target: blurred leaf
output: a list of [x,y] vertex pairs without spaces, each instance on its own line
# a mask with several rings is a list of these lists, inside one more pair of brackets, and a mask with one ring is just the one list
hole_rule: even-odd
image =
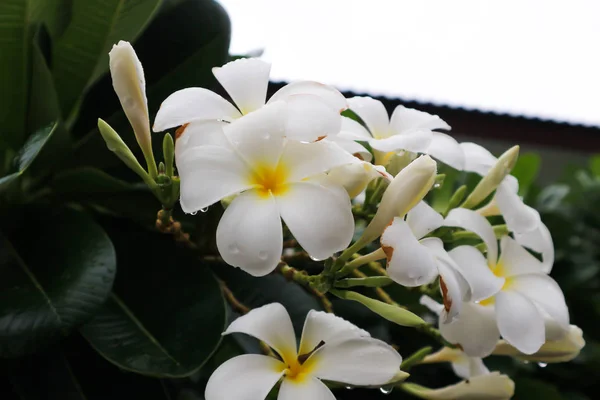
[[58,99],[52,78],[52,74],[47,65],[44,57],[38,45],[34,43],[32,51],[32,76],[30,92],[30,99],[27,119],[28,131],[33,132],[52,122],[60,120],[60,109],[58,103]]
[[24,173],[34,160],[58,128],[58,124],[54,124],[46,127],[40,130],[33,135],[29,137],[27,141],[23,146],[15,158],[14,163],[16,167],[17,171],[6,176],[0,178],[0,193],[8,188],[8,186]]
[[590,157],[589,162],[589,167],[591,171],[596,177],[600,177],[600,155],[595,155]]
[[94,319],[81,329],[81,333],[100,354],[121,369],[155,377],[183,377],[191,375],[203,365],[220,343],[226,319],[224,302],[218,282],[207,267],[199,263],[191,251],[177,246],[173,238],[167,235],[144,231],[131,224],[120,221],[110,221],[109,230],[117,251],[119,271],[113,294]]
[[515,380],[515,390],[514,399],[517,400],[542,399],[547,400],[561,400],[563,399],[560,393],[555,386],[552,385],[543,381],[529,378],[521,378]]
[[[32,352],[91,318],[106,299],[114,281],[116,262],[114,248],[103,230],[89,216],[77,211],[65,209],[59,212],[29,211],[23,228],[9,237],[1,236],[0,266],[2,278],[0,286],[0,357],[12,357]],[[29,230],[33,226],[36,230],[34,237]]]
[[518,194],[521,196],[526,196],[530,187],[535,181],[539,173],[541,165],[541,157],[535,153],[525,153],[520,155],[515,166],[512,171],[511,174],[517,178],[519,182],[519,190]]
[[59,194],[64,195],[71,193],[87,194],[106,193],[115,193],[132,190],[134,185],[124,181],[115,178],[101,170],[89,167],[85,167],[78,169],[65,171],[55,176],[51,184],[52,189]]
[[113,44],[121,40],[132,41],[143,29],[159,5],[160,0],[87,0],[74,2],[70,22],[63,35],[57,40],[53,49],[53,74],[64,117],[69,120],[73,115],[73,111],[78,107],[78,102],[89,85],[108,69],[108,53]]

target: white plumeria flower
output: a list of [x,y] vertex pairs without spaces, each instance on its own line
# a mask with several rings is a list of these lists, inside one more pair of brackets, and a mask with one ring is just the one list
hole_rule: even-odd
[[474,211],[459,208],[451,211],[444,222],[446,226],[459,227],[476,233],[485,243],[487,250],[487,259],[473,246],[460,246],[451,250],[449,254],[455,261],[470,286],[469,301],[464,304],[459,318],[450,324],[441,324],[440,329],[443,336],[452,343],[459,343],[468,355],[483,357],[489,355],[494,349],[500,335],[509,343],[525,354],[535,353],[548,340],[558,340],[565,335],[569,327],[569,314],[562,291],[556,282],[546,274],[542,263],[510,237],[506,236],[501,239],[501,254],[498,258],[498,243],[492,228],[486,219]]
[[266,102],[267,89],[271,65],[259,59],[251,58],[232,61],[219,68],[213,68],[213,74],[231,97],[235,105],[210,90],[197,87],[182,89],[170,95],[162,104],[156,116],[153,131],[162,131],[169,128],[200,120],[220,120],[233,121],[260,109],[266,104],[282,100],[288,107],[281,111],[285,116],[286,137],[309,142],[325,136],[338,134],[340,127],[340,112],[347,108],[346,99],[333,87],[310,81],[303,81],[292,83],[280,89]]
[[455,263],[445,250],[441,239],[433,237],[425,238],[426,235],[443,225],[445,219],[426,203],[421,201],[407,213],[406,220],[396,216],[392,223],[386,228],[381,237],[381,246],[387,257],[387,273],[390,278],[401,285],[411,287],[419,286],[430,283],[439,275],[440,279],[440,285],[444,300],[444,321],[450,321],[459,314],[467,283],[460,273]]
[[[518,243],[541,254],[545,271],[550,273],[554,260],[554,247],[549,230],[543,223],[537,210],[525,204],[518,194],[519,184],[517,179],[509,174],[497,189],[492,201],[477,211],[482,215],[487,216],[502,215],[509,231],[513,232]],[[485,176],[496,163],[498,159],[486,149],[479,145],[469,142],[460,143],[465,155],[465,171],[472,172]]]
[[190,123],[181,134],[176,145],[176,160],[181,182],[181,205],[184,212],[191,213],[201,210],[222,199],[238,194],[224,212],[216,231],[218,249],[225,262],[238,267],[255,276],[265,275],[276,267],[282,254],[282,218],[302,247],[315,259],[324,259],[349,246],[354,230],[354,223],[349,196],[341,186],[327,185],[320,181],[309,179],[335,167],[360,161],[332,143],[324,142],[303,143],[285,138],[286,128],[284,111],[286,106],[281,102],[275,102],[230,124],[209,121]]
[[509,400],[514,394],[515,383],[509,377],[498,372],[490,372],[492,373],[476,376],[468,380],[464,380],[456,384],[437,389],[431,389],[415,384],[407,383],[402,385],[404,390],[419,398],[430,400]]
[[364,122],[368,128],[368,131],[359,123],[349,118],[343,118],[339,138],[368,142],[375,151],[375,163],[385,165],[391,155],[403,150],[411,152],[428,154],[457,169],[462,170],[465,162],[463,153],[458,143],[450,136],[435,130],[451,130],[450,126],[437,116],[402,106],[397,106],[390,119],[386,110],[380,101],[367,97],[355,97],[348,99],[349,106]]
[[274,386],[281,380],[278,400],[310,399],[315,400],[335,400],[333,394],[321,380],[327,380],[355,386],[381,386],[407,376],[399,370],[403,358],[389,345],[379,340],[371,338],[367,332],[336,316],[322,312],[310,311],[306,318],[300,343],[298,348],[291,320],[285,308],[280,303],[273,303],[253,310],[233,322],[223,334],[243,333],[253,336],[269,345],[280,358],[250,354],[235,357],[222,364],[210,377],[205,390],[205,399],[210,400],[250,399],[255,400],[264,399]]

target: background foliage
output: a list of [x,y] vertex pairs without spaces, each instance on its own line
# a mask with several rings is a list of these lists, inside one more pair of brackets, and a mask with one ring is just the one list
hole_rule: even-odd
[[[174,91],[188,86],[216,87],[210,69],[229,61],[230,21],[221,6],[209,0],[2,0],[0,8],[0,224],[0,399],[39,399],[200,399],[209,374],[224,360],[244,352],[260,352],[257,342],[246,337],[220,337],[221,330],[237,314],[224,300],[218,280],[223,280],[241,302],[252,308],[277,300],[286,306],[299,333],[308,309],[320,309],[320,302],[302,288],[277,273],[258,279],[209,259],[215,252],[213,233],[221,212],[218,206],[192,217],[176,209],[176,216],[197,241],[198,250],[190,251],[153,227],[160,204],[106,148],[96,128],[98,116],[108,121],[135,150],[134,138],[108,77],[108,50],[119,40],[132,41],[145,70],[149,108],[153,115],[164,98]],[[600,197],[600,158],[592,158],[588,170],[569,170],[562,181],[545,188],[536,187],[535,178],[540,167],[539,156],[523,155],[513,173],[519,177],[526,200],[540,210],[554,237],[557,254],[553,275],[565,292],[573,323],[583,328],[588,345],[573,363],[543,367],[502,358],[490,358],[487,366],[510,374],[517,382],[516,399],[540,398],[581,400],[594,398],[592,391],[600,364],[600,272],[600,218],[595,211]],[[372,335],[397,345],[404,356],[425,345],[428,339],[411,329],[399,327],[378,317],[358,303],[331,299],[337,314],[370,331]],[[411,379],[428,386],[441,386],[457,381],[448,366],[414,367]],[[471,177],[448,171],[444,186],[432,194],[434,204]],[[423,312],[418,303],[419,294],[397,286],[391,293],[396,301]],[[379,392],[357,390],[336,392],[338,398],[376,398]],[[317,266],[309,259],[301,257],[290,262],[297,268],[311,270]],[[381,398],[402,398],[404,394],[396,392]]]

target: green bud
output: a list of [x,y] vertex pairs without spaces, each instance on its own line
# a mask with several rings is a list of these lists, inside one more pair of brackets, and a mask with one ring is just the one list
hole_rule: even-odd
[[459,205],[464,199],[466,195],[467,187],[466,185],[462,185],[456,190],[450,199],[446,210],[446,214],[451,210],[459,206]]
[[385,303],[365,296],[356,292],[331,289],[329,292],[342,299],[355,301],[360,303],[382,317],[401,326],[414,327],[426,325],[425,321],[415,314],[403,308]]
[[127,145],[123,141],[116,131],[107,123],[103,119],[98,119],[98,128],[109,150],[116,154],[129,168],[141,177],[150,188],[155,188],[156,184],[148,174],[141,166]]
[[166,175],[170,177],[174,175],[174,142],[172,137],[168,132],[163,139],[163,155],[164,161],[166,168]]
[[485,200],[500,184],[511,171],[515,165],[519,154],[519,147],[518,145],[511,148],[501,155],[494,166],[490,170],[486,176],[484,176],[475,188],[460,207],[469,209],[473,208]]

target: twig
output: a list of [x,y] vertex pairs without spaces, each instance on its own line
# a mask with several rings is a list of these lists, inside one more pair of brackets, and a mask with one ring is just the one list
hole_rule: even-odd
[[281,262],[277,269],[288,281],[294,281],[300,284],[320,301],[322,305],[324,310],[329,313],[333,313],[333,307],[331,302],[324,293],[317,290],[311,286],[309,277],[305,271],[299,271],[283,262]]
[[[380,287],[376,287],[378,288],[374,288],[377,295],[382,301],[388,304],[396,306],[400,305],[394,301],[391,297],[385,290]],[[367,275],[358,270],[351,271],[353,272],[351,273],[355,276],[359,278],[367,278]]]
[[190,239],[190,235],[182,230],[182,225],[179,221],[175,221],[172,216],[172,210],[166,209],[162,209],[157,212],[156,227],[160,232],[173,235],[174,239],[178,242],[182,243],[187,247],[192,249],[196,249],[197,245]]

